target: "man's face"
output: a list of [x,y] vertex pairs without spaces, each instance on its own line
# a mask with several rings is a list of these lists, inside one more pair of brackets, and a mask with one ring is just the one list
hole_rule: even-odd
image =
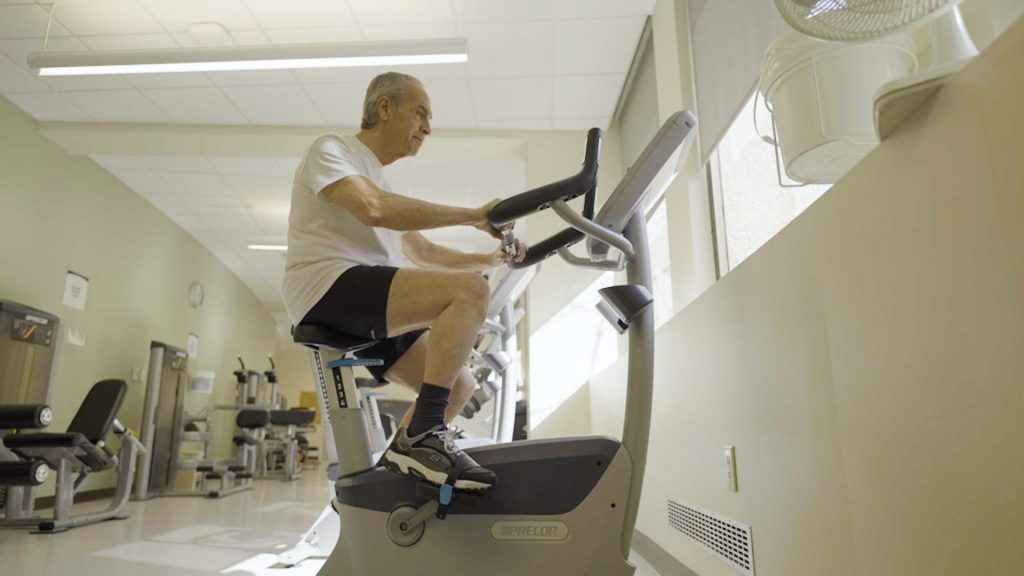
[[392,112],[386,127],[389,141],[393,144],[395,150],[405,156],[413,156],[418,152],[425,139],[431,132],[430,121],[432,117],[429,97],[419,85],[409,83],[406,88],[401,104],[396,108],[392,108]]

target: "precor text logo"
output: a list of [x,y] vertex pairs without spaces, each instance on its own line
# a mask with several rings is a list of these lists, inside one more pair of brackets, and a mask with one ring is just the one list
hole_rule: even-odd
[[569,533],[568,526],[562,522],[498,522],[492,525],[492,535],[495,539],[502,540],[531,541],[558,541],[566,539]]

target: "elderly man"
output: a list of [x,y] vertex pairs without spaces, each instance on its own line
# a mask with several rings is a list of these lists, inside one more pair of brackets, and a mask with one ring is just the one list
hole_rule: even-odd
[[[489,298],[489,286],[479,272],[525,256],[526,246],[517,240],[510,255],[500,246],[490,253],[464,253],[432,243],[419,231],[449,226],[469,225],[500,239],[502,232],[489,225],[488,212],[497,200],[475,209],[447,206],[393,193],[382,168],[402,158],[415,155],[431,132],[431,104],[423,86],[415,77],[391,72],[373,78],[365,96],[361,129],[356,135],[325,135],[312,142],[297,170],[293,185],[283,297],[292,321],[321,324],[350,335],[381,341],[357,355],[384,360],[384,366],[370,369],[376,377],[403,384],[419,392],[415,406],[380,461],[389,469],[440,485],[453,478],[457,489],[480,490],[492,486],[497,478],[454,445],[446,424],[458,413],[474,391],[474,380],[464,364],[484,317]],[[417,266],[408,268],[406,258]]]

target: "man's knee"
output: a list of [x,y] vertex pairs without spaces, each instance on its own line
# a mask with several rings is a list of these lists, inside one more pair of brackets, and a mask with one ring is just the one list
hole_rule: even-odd
[[460,287],[460,292],[459,297],[474,308],[480,314],[481,322],[489,305],[490,291],[488,282],[481,275],[473,273],[460,273],[459,283]]

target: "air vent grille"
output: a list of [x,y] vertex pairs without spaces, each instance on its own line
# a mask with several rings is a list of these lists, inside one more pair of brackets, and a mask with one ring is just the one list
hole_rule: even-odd
[[669,525],[695,541],[711,553],[717,556],[744,574],[754,576],[754,565],[751,530],[749,526],[692,505],[681,503],[668,499],[668,515]]

